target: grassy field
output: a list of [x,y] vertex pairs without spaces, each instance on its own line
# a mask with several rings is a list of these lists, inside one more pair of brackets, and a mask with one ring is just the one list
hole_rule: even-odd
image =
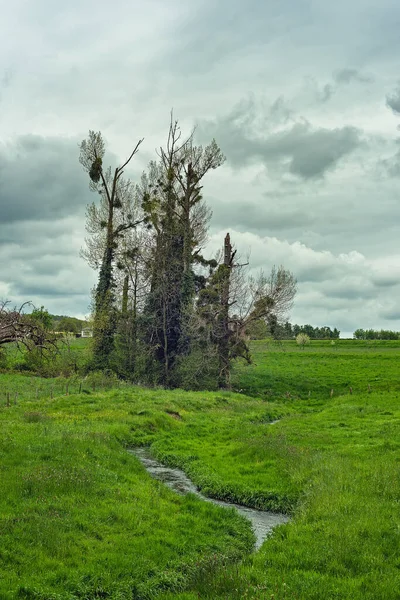
[[334,396],[349,393],[351,387],[353,392],[400,390],[400,341],[379,341],[335,340],[334,344],[329,340],[312,340],[310,345],[302,349],[293,341],[278,342],[254,341],[251,345],[254,364],[249,366],[244,364],[237,364],[233,378],[233,386],[244,393],[270,399],[284,399],[288,397],[307,399],[311,398],[323,402],[330,397],[332,389]]
[[[79,394],[43,396],[28,392],[41,382],[18,375],[0,374],[0,384],[27,389],[10,407],[0,400],[0,474],[1,494],[0,599],[67,600],[105,598],[117,600],[161,598],[185,600],[206,599],[299,599],[398,600],[400,587],[400,344],[337,343],[318,342],[303,350],[288,342],[283,346],[254,342],[255,365],[235,369],[235,385],[251,394],[144,390],[133,386],[101,392],[88,387]],[[293,515],[290,523],[278,527],[257,553],[249,554],[253,539],[248,524],[236,514],[191,497],[180,498],[147,475],[136,458],[125,452],[128,446],[150,445],[154,454],[167,463],[183,467],[206,494],[260,508],[285,511]]]

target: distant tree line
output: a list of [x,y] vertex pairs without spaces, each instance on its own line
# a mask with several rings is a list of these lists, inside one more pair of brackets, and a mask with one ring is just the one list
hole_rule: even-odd
[[400,340],[400,332],[393,331],[389,330],[382,330],[384,329],[379,330],[367,329],[368,330],[361,329],[357,329],[353,334],[353,338],[359,340]]
[[97,194],[98,200],[87,207],[87,239],[81,256],[100,274],[93,296],[93,348],[92,369],[112,369],[121,377],[144,383],[169,387],[200,388],[229,387],[232,361],[238,358],[251,362],[247,331],[256,322],[275,329],[285,321],[296,292],[296,279],[285,267],[274,268],[267,274],[249,275],[248,261],[241,259],[228,233],[221,241],[221,250],[215,257],[206,257],[203,252],[207,239],[211,211],[203,198],[203,182],[208,174],[222,165],[225,159],[214,139],[206,147],[195,145],[193,132],[184,138],[178,123],[171,118],[166,144],[159,149],[156,160],[152,160],[138,183],[134,183],[124,173],[141,146],[142,139],[135,145],[125,162],[114,168],[104,166],[105,143],[100,132],[91,131],[80,147],[80,162],[89,176],[89,188]]
[[287,340],[294,339],[300,334],[305,334],[311,339],[338,339],[340,335],[340,331],[336,327],[332,330],[329,326],[315,327],[309,324],[304,325],[292,324],[287,321],[283,323],[276,322],[273,318],[268,322],[255,322],[248,328],[247,332],[250,338],[255,339],[263,339],[268,337],[272,337],[275,339]]
[[77,335],[81,333],[83,327],[87,326],[86,321],[77,318],[64,315],[51,315],[52,320],[51,325],[53,331],[61,332],[72,333]]

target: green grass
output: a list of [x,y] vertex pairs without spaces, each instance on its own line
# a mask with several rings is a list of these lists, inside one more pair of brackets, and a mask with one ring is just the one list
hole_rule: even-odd
[[65,372],[72,373],[84,370],[90,358],[91,338],[72,338],[65,341],[61,338],[57,340],[58,352],[49,356],[49,360],[35,361],[30,360],[30,354],[23,345],[9,344],[2,348],[3,353],[0,357],[0,366],[5,370],[12,371],[33,372],[42,369],[46,377]]
[[149,403],[139,393],[116,391],[111,393],[63,397],[52,400],[27,401],[1,410],[1,497],[0,598],[66,599],[79,598],[149,598],[157,591],[168,589],[179,590],[186,586],[201,567],[218,565],[218,561],[236,559],[251,548],[253,538],[248,523],[235,513],[203,502],[193,496],[182,498],[149,477],[136,458],[126,453],[125,446],[151,437],[157,426],[165,430],[173,428],[176,422],[158,407],[151,418],[142,415]]
[[237,364],[233,376],[233,386],[244,393],[270,399],[284,399],[290,397],[324,401],[329,398],[332,390],[334,395],[349,393],[351,387],[354,393],[382,390],[400,390],[400,341],[372,341],[336,340],[333,346],[329,340],[312,340],[309,346],[302,349],[294,341],[276,342],[256,341],[251,343],[254,365]]
[[[289,343],[267,352],[259,342],[255,343],[256,365],[237,368],[235,376],[252,394],[144,390],[133,386],[99,393],[89,389],[79,395],[37,398],[28,391],[8,407],[0,402],[0,479],[2,492],[0,496],[0,599],[25,598],[64,600],[107,598],[118,600],[157,598],[187,600],[205,599],[398,600],[400,587],[400,435],[399,344],[338,343],[334,348],[320,342],[303,351]],[[165,462],[184,468],[205,494],[258,507],[291,512],[292,522],[278,527],[257,553],[248,555],[252,539],[248,525],[236,515],[192,497],[181,498],[147,476],[137,459],[126,452],[127,446],[151,445],[153,453]],[[21,376],[2,375],[15,385],[22,385]],[[255,397],[266,389],[274,390],[262,399]],[[310,382],[314,384],[310,399],[308,394]]]

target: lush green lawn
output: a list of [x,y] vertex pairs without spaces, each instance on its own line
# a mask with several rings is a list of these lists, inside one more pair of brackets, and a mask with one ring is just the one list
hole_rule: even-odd
[[[400,587],[400,344],[314,344],[303,351],[290,344],[267,352],[257,341],[255,366],[237,368],[236,376],[253,395],[272,388],[262,399],[231,393],[192,393],[127,387],[99,393],[89,387],[82,394],[37,397],[28,390],[40,382],[15,375],[1,375],[0,382],[26,389],[8,408],[0,397],[0,533],[0,598],[29,598],[52,600],[107,598],[122,600],[157,597],[183,600],[232,598],[299,599],[398,600]],[[291,523],[279,527],[256,554],[248,555],[252,537],[247,524],[234,514],[191,497],[180,498],[146,475],[136,458],[125,452],[128,445],[151,445],[154,453],[166,462],[183,467],[206,494],[259,507],[285,510],[293,514]],[[308,394],[310,382],[314,383],[310,399]],[[345,394],[351,384],[354,394]]]

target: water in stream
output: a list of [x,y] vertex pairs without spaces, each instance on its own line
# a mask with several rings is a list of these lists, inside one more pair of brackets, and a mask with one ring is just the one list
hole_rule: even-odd
[[256,538],[255,548],[258,549],[274,527],[288,521],[288,517],[284,514],[274,513],[249,508],[239,505],[209,498],[201,494],[192,482],[182,470],[168,467],[163,465],[152,457],[148,448],[136,448],[128,451],[139,459],[149,473],[156,479],[160,480],[177,493],[183,494],[192,493],[206,501],[227,508],[234,508],[251,522]]

